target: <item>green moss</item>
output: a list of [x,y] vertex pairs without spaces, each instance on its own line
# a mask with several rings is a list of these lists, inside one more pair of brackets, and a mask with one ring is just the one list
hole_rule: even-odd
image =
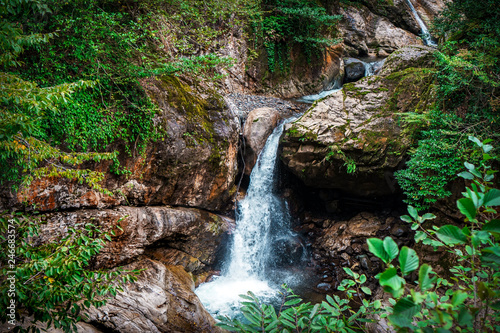
[[215,132],[213,122],[213,118],[218,115],[213,114],[219,112],[225,108],[225,103],[222,97],[218,93],[213,90],[204,89],[204,93],[208,93],[208,97],[202,99],[199,92],[192,90],[198,88],[197,83],[193,82],[189,84],[182,81],[178,77],[170,75],[165,75],[160,77],[161,87],[168,95],[167,101],[170,106],[176,109],[180,112],[184,112],[185,117],[187,121],[187,132],[183,135],[190,139],[185,141],[188,146],[203,145],[208,145],[211,149],[211,154],[209,158],[210,164],[215,168],[220,169],[220,160],[229,146],[228,140],[220,140]]

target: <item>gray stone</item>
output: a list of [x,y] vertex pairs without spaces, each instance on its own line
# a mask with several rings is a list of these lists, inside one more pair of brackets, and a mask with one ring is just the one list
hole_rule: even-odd
[[365,76],[365,63],[360,60],[353,58],[344,58],[344,63],[345,71],[344,82],[348,83],[349,82],[353,82],[357,81],[363,77]]
[[258,156],[263,148],[269,136],[277,125],[280,118],[278,111],[272,108],[259,108],[251,111],[248,115],[243,130],[243,134],[245,141],[244,153],[245,163],[245,168],[244,170],[245,174],[250,175]]

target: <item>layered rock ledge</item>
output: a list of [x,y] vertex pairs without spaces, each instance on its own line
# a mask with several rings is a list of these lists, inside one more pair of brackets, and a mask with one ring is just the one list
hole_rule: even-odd
[[393,172],[401,166],[406,151],[411,144],[411,127],[403,127],[399,114],[407,111],[420,112],[429,108],[430,97],[433,93],[432,64],[433,49],[425,46],[409,46],[396,51],[388,57],[379,75],[364,78],[357,82],[344,85],[343,89],[317,102],[298,120],[286,126],[285,133],[281,145],[282,149],[281,158],[289,170],[300,178],[308,186],[319,188],[340,189],[347,193],[359,196],[387,195],[395,192],[395,183],[392,178]]

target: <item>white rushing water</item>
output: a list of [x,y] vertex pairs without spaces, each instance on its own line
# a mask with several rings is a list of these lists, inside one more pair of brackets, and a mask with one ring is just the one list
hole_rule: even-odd
[[[331,84],[331,88],[323,91],[317,94],[304,96],[297,100],[300,102],[307,103],[312,103],[320,99],[330,95],[342,89],[342,85],[340,81],[336,81]],[[385,59],[380,60],[368,62],[361,61],[365,67],[365,71],[364,75],[365,77],[374,75],[382,66],[385,61]]]
[[414,16],[421,29],[421,36],[423,40],[426,45],[436,47],[437,45],[432,39],[431,35],[427,27],[416,10],[411,1],[412,0],[407,0],[408,5],[409,5]]
[[287,234],[292,234],[287,223],[288,215],[285,204],[274,192],[277,151],[284,124],[280,124],[269,137],[252,171],[246,197],[238,203],[236,226],[234,233],[229,265],[224,269],[221,276],[217,277],[211,282],[200,285],[195,291],[207,310],[213,315],[228,315],[232,317],[238,309],[240,300],[239,295],[251,291],[262,300],[269,299],[276,295],[279,288],[270,281],[266,271],[269,266],[273,252],[272,245],[280,242],[275,232],[280,227],[287,227],[279,231],[280,237]]
[[342,89],[342,82],[338,81],[333,81],[328,88],[316,94],[304,96],[297,100],[300,102],[307,103],[312,103],[317,100],[332,94]]

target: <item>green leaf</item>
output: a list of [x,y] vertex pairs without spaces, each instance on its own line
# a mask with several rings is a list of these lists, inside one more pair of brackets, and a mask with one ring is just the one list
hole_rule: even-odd
[[418,256],[414,250],[404,246],[401,250],[399,257],[400,267],[401,271],[403,275],[404,276],[408,274],[417,269],[419,264],[419,260]]
[[464,162],[464,166],[470,171],[475,170],[475,165],[467,162]]
[[427,213],[422,216],[422,220],[426,221],[425,220],[435,219],[436,217],[437,216],[431,213]]
[[365,294],[370,295],[372,294],[371,290],[367,287],[366,286],[362,286],[361,289]]
[[374,254],[374,255],[382,260],[386,264],[390,262],[390,258],[389,254],[385,251],[384,247],[384,243],[381,239],[375,238],[371,238],[367,240],[368,247],[370,252]]
[[483,200],[485,200],[483,202],[484,206],[496,206],[500,205],[500,190],[496,189],[492,189],[486,193]]
[[404,279],[397,275],[397,271],[395,267],[391,267],[387,269],[380,275],[379,280],[380,285],[382,286],[391,288],[393,291],[397,292],[401,289],[405,282]]
[[413,221],[413,220],[410,216],[406,215],[402,215],[404,216],[400,216],[400,219],[405,222],[412,223]]
[[483,301],[484,301],[495,296],[495,292],[489,288],[489,286],[483,282],[481,282],[478,284],[477,293],[478,297]]
[[465,179],[470,180],[474,179],[474,176],[469,172],[466,171],[459,173],[457,176],[461,177]]
[[344,270],[349,276],[354,277],[354,273],[351,269],[347,267],[343,267]]
[[453,296],[451,300],[451,304],[455,307],[462,304],[468,297],[468,294],[460,290],[458,290],[453,293]]
[[420,267],[419,274],[419,281],[420,289],[424,292],[434,286],[433,282],[435,281],[435,277],[431,277],[430,275],[432,272],[433,274],[432,269],[428,264],[424,264]]
[[473,142],[480,147],[484,146],[483,145],[483,143],[477,138],[473,136],[468,136],[468,139]]
[[473,321],[474,317],[471,314],[466,307],[462,307],[459,312],[457,318],[458,324],[461,326],[472,326]]
[[416,243],[420,243],[419,242],[426,239],[427,237],[426,233],[422,231],[416,231],[415,236],[414,238]]
[[388,261],[390,262],[398,256],[399,250],[397,245],[395,241],[390,237],[386,237],[383,242],[384,249],[385,251],[388,255],[390,260]]
[[418,212],[414,207],[409,205],[408,207],[408,211],[411,217],[415,220],[417,220],[418,216]]
[[420,305],[414,303],[410,296],[402,299],[397,302],[393,309],[393,314],[387,317],[391,323],[398,327],[402,327],[413,328],[414,326],[412,325],[413,317],[420,311],[421,307]]
[[500,219],[494,219],[492,220],[484,225],[483,224],[482,231],[494,232],[495,233],[500,233]]
[[445,225],[437,230],[436,233],[437,237],[443,242],[448,245],[453,245],[462,244],[466,242],[467,241],[467,237],[466,236],[461,229],[456,226],[450,225]]
[[296,298],[285,302],[284,305],[286,306],[290,306],[295,305],[301,302],[302,300],[300,298]]
[[496,246],[494,247],[489,247],[482,250],[481,260],[484,262],[493,263],[497,263],[495,264],[500,265],[500,247]]
[[476,217],[477,213],[476,207],[475,206],[472,200],[468,198],[462,198],[457,201],[457,206],[462,214],[464,214],[471,222]]

